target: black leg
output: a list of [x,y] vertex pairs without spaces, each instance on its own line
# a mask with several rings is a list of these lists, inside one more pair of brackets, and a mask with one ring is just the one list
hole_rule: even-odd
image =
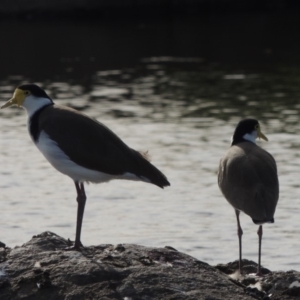
[[76,231],[75,246],[74,244],[75,249],[79,249],[81,245],[82,245],[80,240],[82,224],[84,212],[85,205],[86,201],[86,197],[85,193],[84,184],[82,183],[75,182],[75,186],[77,191],[77,200],[78,204],[77,217]]
[[260,276],[264,275],[261,272],[261,248],[262,238],[263,232],[262,225],[260,225],[257,232],[259,239],[259,243],[258,260],[258,266],[257,273],[256,275]]
[[75,185],[77,193],[77,201],[78,205],[77,212],[76,234],[75,242],[74,246],[68,247],[64,250],[80,250],[80,247],[82,247],[82,244],[80,239],[81,233],[82,224],[84,212],[85,205],[86,201],[86,197],[85,193],[84,184],[82,183],[75,182]]
[[239,271],[241,275],[242,261],[242,239],[243,231],[241,227],[239,218],[240,212],[241,211],[235,210],[237,221],[237,233],[239,241]]

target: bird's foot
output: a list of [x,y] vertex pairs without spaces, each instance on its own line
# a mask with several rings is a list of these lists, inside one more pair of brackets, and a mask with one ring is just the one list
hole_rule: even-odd
[[255,275],[255,276],[262,277],[265,275],[260,271],[258,271]]
[[80,247],[76,247],[75,245],[71,246],[70,246],[63,249],[65,251],[81,251]]
[[74,245],[73,243],[69,238],[68,240],[68,244],[71,245],[63,249],[66,251],[81,251],[82,247],[83,249],[84,247],[81,242],[82,241],[75,241]]

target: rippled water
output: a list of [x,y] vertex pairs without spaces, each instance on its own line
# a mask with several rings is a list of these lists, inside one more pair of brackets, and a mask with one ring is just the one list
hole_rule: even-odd
[[[300,158],[299,117],[300,73],[297,68],[280,65],[265,69],[229,67],[225,64],[207,63],[201,57],[159,56],[146,56],[133,65],[115,69],[103,68],[90,74],[87,80],[66,80],[68,74],[73,74],[65,64],[67,58],[61,57],[66,73],[59,76],[54,73],[39,83],[37,75],[27,77],[25,71],[15,75],[4,76],[0,82],[0,99],[2,103],[10,97],[15,87],[23,82],[34,80],[42,85],[57,103],[74,107],[92,116],[107,125],[129,145],[138,150],[148,150],[155,165],[165,173],[172,186],[163,190],[149,184],[126,181],[113,181],[107,184],[95,185],[91,184],[86,187],[88,199],[83,223],[82,240],[85,245],[105,243],[134,243],[158,247],[169,245],[211,264],[224,263],[238,258],[238,245],[234,211],[222,196],[217,185],[217,171],[219,160],[229,146],[232,133],[237,122],[244,117],[254,117],[260,120],[263,131],[269,138],[269,143],[259,142],[261,146],[271,152],[277,161],[280,179],[280,197],[275,217],[275,223],[264,226],[262,265],[274,270],[300,269],[300,263],[297,257],[300,246],[299,191]],[[19,245],[29,240],[32,235],[48,230],[74,240],[76,212],[75,187],[70,179],[54,170],[33,145],[27,132],[25,111],[17,108],[9,108],[0,111],[0,187],[1,193],[0,240],[10,246]],[[257,261],[257,228],[248,216],[242,215],[244,257]]]
[[[299,105],[297,101],[298,86],[295,78],[281,85],[275,81],[281,81],[283,74],[273,74],[231,73],[202,66],[192,67],[187,64],[169,64],[153,58],[143,63],[136,69],[114,70],[98,72],[89,91],[85,93],[82,87],[61,82],[43,85],[58,103],[74,107],[105,123],[133,148],[140,150],[149,150],[153,163],[167,175],[172,187],[161,190],[152,185],[136,182],[113,181],[108,184],[87,186],[88,199],[83,228],[82,239],[85,244],[112,243],[135,243],[154,246],[170,245],[209,263],[226,262],[237,258],[237,241],[234,211],[221,196],[216,181],[216,173],[219,160],[228,147],[235,124],[243,117],[258,117],[261,121],[263,130],[269,138],[270,143],[259,143],[274,155],[278,163],[281,187],[281,193],[276,215],[276,224],[266,225],[263,243],[263,264],[271,268],[281,269],[298,268],[296,258],[299,245],[298,206],[300,160],[299,155]],[[0,175],[1,199],[1,240],[12,246],[27,241],[32,235],[45,230],[51,230],[65,237],[74,238],[76,212],[75,189],[71,180],[55,171],[45,160],[32,143],[27,133],[25,111],[15,108],[1,111],[1,170]],[[244,230],[244,257],[257,260],[257,228],[248,216],[241,216]],[[0,86],[2,101],[10,97],[16,84],[13,80]]]

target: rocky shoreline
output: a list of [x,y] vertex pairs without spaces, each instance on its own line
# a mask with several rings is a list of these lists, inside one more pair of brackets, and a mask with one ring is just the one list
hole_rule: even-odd
[[[80,252],[62,250],[71,242],[51,232],[42,232],[20,247],[10,248],[0,242],[0,300],[24,299],[57,300],[64,299],[68,300],[83,299],[116,299],[120,300],[185,299],[191,300],[202,299],[210,300],[225,299],[279,299],[300,299],[300,273],[296,271],[280,272],[272,272],[263,268],[265,276],[259,278],[253,275],[245,275],[236,279],[234,275],[229,275],[237,269],[237,262],[214,266],[209,265],[168,246],[164,248],[153,248],[129,244],[88,246]],[[243,260],[243,274],[255,273],[256,265],[253,261]]]

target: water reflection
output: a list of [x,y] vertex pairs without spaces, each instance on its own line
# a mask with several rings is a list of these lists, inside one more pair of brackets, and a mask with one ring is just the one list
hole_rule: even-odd
[[[237,259],[237,244],[234,212],[219,193],[216,181],[216,172],[219,159],[228,147],[234,126],[241,118],[252,116],[261,120],[263,130],[271,142],[259,143],[277,158],[280,179],[281,193],[276,215],[276,223],[266,227],[263,242],[263,265],[272,269],[300,269],[300,264],[295,261],[299,245],[299,210],[298,206],[300,161],[299,121],[299,74],[294,70],[279,69],[275,72],[236,72],[200,62],[162,62],[149,58],[135,68],[97,72],[88,87],[61,81],[40,83],[58,103],[74,107],[102,121],[120,136],[127,144],[139,150],[149,150],[153,161],[168,177],[172,186],[162,191],[153,186],[140,183],[117,181],[100,185],[87,186],[88,200],[84,222],[82,239],[85,244],[108,243],[135,243],[160,247],[170,245],[180,250],[213,264]],[[44,230],[52,230],[66,237],[74,238],[76,207],[74,185],[69,179],[53,170],[35,148],[27,133],[25,111],[16,108],[0,111],[1,121],[0,160],[1,216],[0,220],[1,240],[11,246],[27,241],[31,236]],[[256,260],[257,228],[248,217],[242,216],[241,220],[244,231],[244,257]],[[28,79],[20,76],[7,78],[0,83],[0,99],[3,103],[10,97],[15,87]]]

